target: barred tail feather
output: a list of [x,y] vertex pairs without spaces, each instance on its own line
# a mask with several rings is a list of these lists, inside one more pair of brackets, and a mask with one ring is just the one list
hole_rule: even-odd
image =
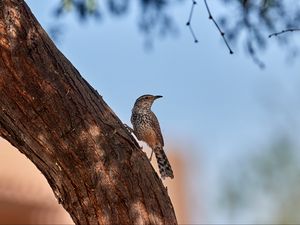
[[161,147],[157,147],[159,148],[154,149],[155,155],[156,157],[159,170],[160,173],[162,178],[170,177],[172,180],[174,177],[173,172],[170,164],[166,155],[164,151]]

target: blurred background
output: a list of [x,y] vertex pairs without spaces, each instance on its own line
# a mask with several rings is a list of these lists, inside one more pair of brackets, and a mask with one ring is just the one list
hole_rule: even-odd
[[[194,6],[190,23],[199,43],[195,43],[192,34],[187,26],[193,2],[189,0],[108,0],[104,1],[90,0],[60,0],[46,1],[26,0],[34,14],[62,52],[80,72],[85,79],[100,93],[108,104],[124,123],[130,124],[131,109],[136,98],[146,93],[164,95],[152,108],[159,118],[166,145],[166,151],[174,168],[175,180],[166,181],[180,224],[300,224],[300,193],[297,188],[300,183],[300,142],[298,136],[300,132],[300,64],[298,55],[300,44],[300,31],[290,32],[268,38],[269,34],[290,28],[300,28],[300,2],[296,0],[254,0],[225,0],[207,1],[212,14],[222,29],[235,54],[231,56],[218,31],[208,16],[204,0],[199,0]],[[69,216],[57,202],[45,179],[30,161],[5,141],[0,139],[0,223],[67,224],[72,223]]]

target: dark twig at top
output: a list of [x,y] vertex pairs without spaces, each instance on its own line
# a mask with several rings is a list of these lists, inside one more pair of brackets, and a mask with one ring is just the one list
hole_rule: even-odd
[[[223,32],[218,24],[212,15],[206,0],[204,0],[205,5],[208,13],[209,15],[209,19],[213,21],[213,22],[217,28],[225,43],[228,49],[230,54],[232,54],[234,53],[228,43],[227,39],[225,37],[225,33]],[[193,38],[195,43],[199,42],[198,41],[198,40],[191,25],[192,15],[193,17],[194,8],[197,3],[195,0],[192,0],[192,5],[189,16],[188,21],[186,24],[188,26]]]
[[276,36],[289,32],[300,31],[300,28],[289,28],[291,29],[281,30],[283,31],[273,33],[268,36],[270,38],[274,36]]
[[228,49],[230,54],[233,54],[233,52],[228,43],[227,39],[225,38],[225,34],[221,29],[214,18],[211,13],[208,5],[206,0],[204,0],[205,5],[208,13],[209,15],[209,19],[213,21],[213,22],[217,28],[225,43]]
[[195,43],[199,42],[198,41],[195,34],[191,24],[192,15],[193,15],[194,8],[197,3],[195,0],[192,0],[192,5],[189,16],[188,21],[186,24],[188,26],[193,38]]

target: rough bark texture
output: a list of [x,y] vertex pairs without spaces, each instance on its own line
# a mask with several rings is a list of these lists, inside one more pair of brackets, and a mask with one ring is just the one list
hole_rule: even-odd
[[23,0],[0,0],[0,7],[0,135],[7,140],[29,158],[46,177],[57,199],[69,213],[76,224],[168,224],[177,224],[174,211],[166,190],[160,179],[154,171],[146,156],[139,148],[133,137],[127,132],[122,123],[93,88],[81,77],[79,73],[55,46],[34,17],[26,4]]

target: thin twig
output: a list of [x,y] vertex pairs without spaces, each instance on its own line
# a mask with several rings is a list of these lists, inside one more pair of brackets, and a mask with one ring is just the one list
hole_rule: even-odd
[[192,5],[188,20],[187,25],[189,25],[191,21],[193,13],[194,8],[197,3],[196,1],[192,0]]
[[198,43],[198,39],[197,39],[195,34],[191,25],[188,26],[193,38],[195,43]]
[[273,33],[268,36],[270,39],[272,36],[276,36],[289,32],[300,31],[300,28],[289,28],[291,29],[281,30],[283,31]]
[[195,43],[199,42],[198,41],[193,29],[191,24],[191,20],[193,15],[194,8],[197,3],[195,0],[192,0],[192,5],[189,16],[188,21],[186,24],[188,26],[193,38]]
[[234,53],[230,47],[226,38],[225,39],[225,34],[221,29],[214,18],[211,13],[208,5],[206,0],[204,0],[205,5],[208,13],[209,15],[209,19],[213,21],[213,22],[217,28],[225,43],[228,49],[230,54],[233,54]]

